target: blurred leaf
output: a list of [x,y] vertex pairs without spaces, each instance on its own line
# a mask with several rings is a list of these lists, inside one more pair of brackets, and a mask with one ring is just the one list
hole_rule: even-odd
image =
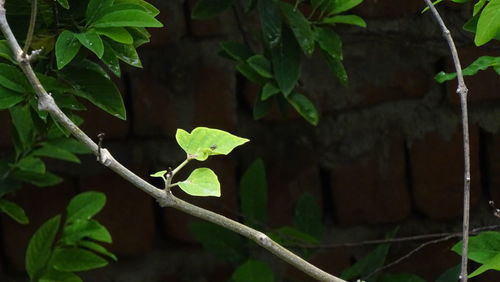
[[144,28],[140,27],[128,27],[127,29],[131,34],[133,36],[134,40],[133,46],[136,48],[146,43],[150,42],[150,38],[151,36],[149,32]]
[[75,33],[73,34],[83,46],[90,50],[97,55],[98,59],[102,57],[104,53],[104,48],[103,43],[100,37],[95,31],[91,30],[88,31],[83,33]]
[[24,96],[18,92],[13,91],[3,87],[4,86],[0,86],[0,110],[2,110],[10,108],[16,105],[22,101],[24,100]]
[[117,261],[117,257],[112,253],[110,252],[104,247],[92,241],[82,240],[78,242],[79,247],[80,246],[86,248],[95,252],[106,256],[115,261]]
[[55,47],[55,52],[57,67],[59,70],[64,67],[74,59],[80,49],[81,45],[79,41],[72,32],[68,31],[69,30],[64,30],[58,37]]
[[255,55],[247,59],[247,62],[250,67],[261,76],[265,78],[271,78],[273,77],[271,68],[271,64],[269,60],[265,57],[261,55]]
[[6,88],[20,93],[24,93],[32,91],[31,87],[23,73],[15,66],[3,63],[0,63],[0,85]]
[[41,272],[45,267],[52,253],[51,249],[53,244],[60,225],[61,216],[57,215],[47,221],[35,232],[31,238],[27,248],[25,260],[25,264],[26,270],[31,280],[34,281],[41,275]]
[[260,96],[260,100],[263,101],[264,101],[273,96],[279,93],[280,93],[280,89],[276,87],[273,83],[266,83],[262,88],[262,90]]
[[[3,179],[0,178],[0,198],[7,194],[15,191],[20,189],[22,187],[20,182],[14,180],[9,178]],[[1,175],[5,175],[5,172],[1,174]]]
[[328,28],[316,27],[315,30],[316,40],[321,48],[328,54],[332,57],[342,60],[343,57],[342,52],[342,42],[340,38],[332,29]]
[[268,80],[267,79],[263,77],[252,68],[248,63],[242,62],[236,66],[237,71],[242,74],[245,78],[253,82],[258,84],[262,84],[266,82]]
[[57,1],[63,8],[68,9],[69,9],[69,5],[68,0],[57,0]]
[[28,224],[29,220],[23,208],[11,201],[4,199],[0,199],[0,211],[6,214],[11,218],[17,222],[21,224]]
[[272,100],[270,99],[264,100],[260,99],[262,98],[256,97],[253,109],[253,116],[254,120],[257,120],[263,117],[269,113],[272,108]]
[[191,16],[193,19],[200,20],[212,18],[216,16],[224,11],[232,5],[233,0],[198,0],[193,8]]
[[391,274],[393,273],[389,274],[384,273],[378,278],[377,282],[425,282],[427,281],[418,276],[414,274],[405,273]]
[[356,15],[334,15],[336,16],[328,17],[323,19],[322,22],[326,24],[333,24],[337,23],[353,25],[362,27],[366,27],[367,25],[365,21],[360,17]]
[[276,46],[280,43],[282,34],[282,22],[280,10],[277,6],[274,0],[258,0],[257,4],[258,12],[260,19],[261,27],[265,43],[268,47],[272,48]]
[[348,76],[341,59],[332,56],[326,52],[322,52],[326,60],[329,67],[339,80],[340,82],[343,86],[347,86],[348,84]]
[[211,196],[220,197],[221,193],[220,188],[220,184],[218,180],[217,176],[211,169],[207,168],[196,168],[190,175],[187,179],[178,183],[179,187],[185,192],[193,196]]
[[53,258],[52,256],[51,262],[54,268],[57,270],[65,272],[73,272],[84,271],[104,267],[109,263],[105,259],[89,251],[83,249],[73,248],[63,248],[59,247],[54,250]]
[[[500,57],[482,56],[477,59],[472,63],[464,69],[463,68],[462,72],[464,76],[471,76],[477,74],[481,70],[485,70],[490,67],[494,68],[500,66]],[[437,82],[442,83],[449,80],[456,78],[456,73],[451,73],[439,72],[434,78]]]
[[249,259],[238,267],[234,272],[231,277],[232,281],[237,282],[253,282],[257,281],[262,282],[274,282],[274,276],[273,272],[271,268],[268,264],[264,262],[259,260]]
[[16,63],[16,62],[13,55],[11,50],[6,40],[4,39],[2,40],[0,40],[0,58],[2,58],[7,60],[14,64]]
[[92,191],[84,192],[72,198],[70,202],[67,207],[67,215],[66,222],[70,223],[78,219],[83,219],[87,220],[92,218],[95,215],[100,212],[105,205],[106,201],[106,197],[104,193]]
[[315,126],[319,123],[319,113],[313,103],[305,96],[301,94],[295,92],[287,97],[288,102],[292,105],[299,114],[311,124]]
[[80,277],[75,274],[71,272],[63,272],[53,269],[47,269],[49,270],[45,271],[43,275],[37,282],[56,282],[54,281],[63,282],[81,282],[83,281]]
[[281,245],[286,246],[294,246],[299,243],[316,244],[320,243],[318,239],[293,227],[289,226],[285,226],[280,228],[269,233],[268,236],[275,241]]
[[153,174],[150,174],[151,177],[158,177],[163,178],[164,176],[168,171],[166,170],[161,170],[163,171],[159,171]]
[[126,120],[126,113],[124,103],[117,87],[113,82],[95,71],[83,68],[71,67],[64,69],[65,71],[59,74],[68,81],[74,88],[77,95],[87,99],[94,104],[105,111],[121,119]]
[[353,8],[363,2],[363,0],[335,0],[331,1],[333,2],[331,10],[329,11],[329,15],[342,13],[343,12]]
[[309,193],[305,191],[299,198],[296,203],[295,208],[294,226],[298,229],[320,240],[322,239],[323,235],[322,211],[320,207],[317,203],[314,197]]
[[283,30],[282,40],[275,47],[271,49],[274,76],[279,87],[284,94],[286,96],[290,95],[298,81],[300,74],[301,60],[300,55],[301,51],[294,37],[288,29]]
[[79,141],[75,139],[71,138],[59,138],[57,139],[52,139],[47,141],[49,144],[60,147],[60,148],[76,154],[87,154],[91,152],[90,149]]
[[9,110],[12,122],[13,123],[17,133],[17,135],[24,149],[30,148],[34,140],[35,134],[34,130],[35,126],[32,120],[30,107],[29,103],[24,105],[17,105],[13,107],[9,108]]
[[254,54],[253,53],[246,45],[245,45],[235,41],[224,41],[220,43],[221,48],[228,56],[228,57],[237,61],[245,61]]
[[84,238],[88,238],[97,241],[108,243],[112,243],[112,238],[107,228],[95,220],[77,219],[66,225],[65,225],[63,234],[60,239],[64,244],[69,245],[75,245]]
[[46,157],[48,157],[67,161],[76,163],[80,163],[80,160],[72,153],[71,152],[56,146],[52,145],[48,143],[44,143],[43,146],[33,151],[33,156]]
[[481,13],[478,21],[476,33],[474,40],[476,46],[480,46],[485,44],[497,36],[500,31],[500,0],[491,0],[484,8]]
[[192,222],[189,226],[190,233],[194,238],[202,244],[205,249],[215,255],[219,258],[232,263],[237,264],[245,260],[247,256],[245,245],[241,237],[235,233],[224,228],[208,222]]
[[87,25],[90,25],[95,19],[99,17],[102,12],[105,11],[111,7],[112,7],[114,0],[90,0],[87,7],[86,12],[86,19]]
[[23,158],[16,163],[15,162],[15,167],[21,170],[38,174],[43,174],[46,172],[46,168],[44,163],[40,158],[36,158],[31,156],[28,156]]
[[[473,277],[478,275],[488,270],[492,269],[496,270],[500,270],[500,232],[492,231],[485,231],[475,236],[469,237],[469,247],[468,258],[478,263],[482,264],[481,266],[469,275],[469,277]],[[461,255],[462,251],[462,241],[453,246],[452,250],[460,255]]]
[[216,155],[227,155],[236,147],[241,145],[249,141],[248,139],[242,138],[221,130],[202,127],[196,127],[190,134],[184,130],[180,129],[177,130],[176,137],[177,142],[184,151],[190,156],[200,161],[206,160],[209,156]]
[[460,264],[459,264],[447,270],[437,278],[436,282],[456,282],[460,280],[459,278],[461,270],[461,268]]
[[28,183],[35,185],[39,187],[44,187],[53,186],[62,182],[63,180],[62,178],[49,172],[48,171],[43,174],[41,174],[25,171],[24,171],[17,170],[12,173],[13,178]]
[[241,210],[245,224],[255,227],[266,222],[268,206],[266,171],[262,159],[257,159],[249,166],[242,176],[239,187],[241,207]]
[[120,77],[121,75],[121,71],[118,57],[113,49],[108,43],[104,42],[104,53],[102,58],[101,58],[104,63],[116,76]]
[[300,10],[287,3],[281,2],[280,3],[281,12],[282,11],[294,34],[297,41],[305,54],[309,56],[314,52],[315,40],[313,31],[311,27],[311,23],[306,19]]

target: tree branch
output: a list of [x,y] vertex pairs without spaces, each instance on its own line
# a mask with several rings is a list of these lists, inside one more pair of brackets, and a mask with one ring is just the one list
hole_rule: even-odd
[[463,208],[463,223],[462,225],[463,243],[461,265],[461,271],[460,278],[462,282],[467,282],[467,277],[468,248],[469,230],[470,202],[470,184],[471,180],[470,171],[470,155],[469,132],[467,98],[468,89],[465,84],[462,72],[462,70],[457,50],[450,32],[446,26],[438,12],[430,0],[424,0],[438,23],[449,46],[457,75],[458,84],[457,93],[460,97],[461,110],[462,114],[463,140],[464,166],[464,185]]
[[22,50],[14,36],[8,23],[6,17],[6,12],[4,6],[6,0],[0,0],[0,28],[6,39],[14,55],[16,60],[32,86],[37,96],[39,109],[46,111],[58,122],[65,128],[77,139],[88,147],[94,155],[99,156],[99,161],[129,182],[154,198],[163,207],[172,207],[194,216],[224,227],[254,241],[261,246],[285,261],[291,264],[303,272],[320,281],[345,282],[344,280],[329,274],[318,268],[276,243],[263,233],[220,215],[193,205],[175,197],[168,189],[164,190],[155,187],[139,177],[113,158],[109,151],[101,148],[67,117],[56,104],[53,98],[43,87],[34,72],[30,64],[29,56]]

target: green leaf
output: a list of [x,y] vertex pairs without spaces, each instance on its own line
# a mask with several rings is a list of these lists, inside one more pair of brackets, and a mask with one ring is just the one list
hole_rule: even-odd
[[100,212],[105,205],[106,201],[106,197],[104,193],[92,191],[81,193],[71,199],[71,200],[67,207],[67,215],[66,222],[70,223],[78,219],[82,219],[87,220],[91,218],[95,215]]
[[[361,278],[370,274],[377,269],[383,266],[385,262],[390,246],[390,244],[379,244],[374,250],[364,257],[358,260],[355,264],[351,266],[347,269],[342,272],[341,278],[347,280],[352,280],[356,278]],[[389,233],[387,238],[391,238],[396,234],[396,230]],[[372,282],[376,281],[376,278],[372,277],[368,282]]]
[[95,220],[77,219],[66,225],[65,225],[63,234],[60,241],[67,245],[72,245],[76,244],[84,238],[88,238],[93,240],[103,242],[110,243],[112,242],[112,238],[107,228]]
[[136,48],[146,43],[150,42],[150,38],[151,36],[149,32],[144,28],[140,27],[128,27],[127,29],[131,34],[133,36],[134,40],[133,46]]
[[383,273],[377,280],[377,282],[403,282],[401,281],[408,282],[425,282],[427,281],[418,276],[414,274],[405,273],[391,274],[393,273],[389,274]]
[[271,268],[268,264],[264,262],[259,260],[249,259],[244,263],[239,266],[234,272],[231,277],[232,281],[237,282],[252,282],[256,281],[263,282],[274,282],[274,276],[273,272]]
[[31,172],[39,174],[43,174],[47,171],[45,165],[41,159],[30,156],[27,156],[18,161],[15,165],[15,167],[19,169],[24,171]]
[[323,229],[324,227],[322,221],[322,211],[320,207],[314,198],[311,194],[306,192],[301,195],[297,201],[295,208],[294,226],[298,229],[314,237],[319,240],[321,240],[323,236]]
[[360,17],[356,15],[336,15],[331,17],[327,17],[322,20],[322,23],[329,24],[333,24],[337,23],[353,25],[362,27],[366,27],[367,25],[365,21]]
[[79,41],[72,32],[68,31],[69,30],[64,30],[58,37],[55,47],[55,52],[57,67],[60,70],[74,59],[80,49],[81,45]]
[[121,119],[126,120],[126,113],[124,103],[117,87],[112,81],[103,76],[98,72],[89,69],[73,67],[67,67],[64,72],[60,74],[63,77],[74,87],[77,95],[87,99],[95,105],[107,112]]
[[110,252],[104,247],[92,241],[82,240],[78,242],[79,247],[80,246],[83,247],[95,252],[106,256],[115,261],[117,261],[117,257],[112,253]]
[[216,16],[224,11],[231,6],[233,0],[198,0],[195,5],[192,11],[191,17],[194,19],[199,20],[212,18]]
[[300,74],[301,60],[300,55],[301,51],[294,37],[288,29],[284,29],[282,39],[271,51],[274,76],[279,87],[286,97],[291,93],[298,81]]
[[112,42],[109,41],[107,42],[112,49],[115,55],[121,60],[126,63],[135,67],[142,68],[142,64],[135,48],[133,45],[119,44]]
[[268,206],[266,171],[262,159],[257,159],[246,170],[241,179],[239,187],[241,211],[243,215],[244,222],[248,225],[256,227],[266,222]]
[[91,26],[99,28],[116,27],[163,27],[163,24],[157,20],[150,14],[142,10],[134,9],[129,9],[125,10],[116,10],[106,14],[96,20]]
[[0,198],[0,211],[4,213],[17,222],[21,224],[28,224],[29,220],[25,213],[24,209],[15,203],[14,202],[3,199]]
[[98,58],[102,57],[104,53],[104,48],[103,43],[100,37],[95,31],[91,30],[88,31],[83,33],[74,33],[73,35],[78,39],[81,44],[91,51],[96,54]]
[[331,10],[329,11],[329,15],[342,13],[343,12],[353,8],[363,2],[363,0],[334,0],[332,6]]
[[0,85],[13,91],[24,93],[32,91],[31,87],[23,73],[15,66],[3,63],[0,63]]
[[237,61],[245,61],[254,54],[253,53],[246,45],[245,45],[235,41],[224,41],[220,43],[221,48],[224,53],[228,55],[228,57]]
[[265,78],[271,78],[273,77],[271,68],[271,64],[269,60],[265,57],[262,55],[255,55],[249,58],[248,58],[247,62],[250,67],[261,76]]
[[219,258],[236,264],[244,261],[247,257],[246,245],[240,236],[224,228],[208,222],[191,222],[189,226],[190,233],[196,240],[202,244],[205,249]]
[[153,16],[157,16],[160,12],[156,7],[149,3],[143,0],[115,0],[114,3],[117,4],[125,4],[127,3],[131,4],[138,5],[144,8],[145,12],[146,11]]
[[287,97],[288,102],[292,105],[299,114],[311,124],[316,126],[319,122],[319,113],[313,103],[305,96],[301,94],[293,92],[290,96]]
[[133,44],[133,39],[132,35],[128,32],[126,28],[122,27],[109,27],[107,28],[96,28],[95,30],[99,35],[103,35],[119,43],[126,44]]
[[46,142],[43,146],[37,149],[32,153],[34,157],[35,156],[48,157],[67,161],[76,163],[80,163],[80,161],[77,156],[75,156],[72,152],[50,144]]
[[471,278],[483,273],[488,270],[500,270],[500,253],[497,253],[497,254],[474,271],[467,276],[470,278]]
[[202,127],[197,127],[189,133],[181,129],[177,129],[176,138],[177,142],[188,155],[188,156],[196,159],[202,161],[206,160],[209,156],[216,155],[227,155],[236,147],[241,145],[249,141],[249,139],[242,138],[221,130]]
[[485,44],[497,36],[500,32],[500,0],[491,0],[482,11],[479,18],[477,26],[476,34],[474,40],[476,46],[480,46]]
[[318,239],[302,231],[290,226],[285,226],[280,228],[269,233],[268,236],[278,243],[284,246],[294,246],[298,243],[316,244],[320,243]]
[[63,180],[62,178],[49,172],[48,171],[43,174],[41,174],[25,171],[17,170],[13,172],[13,177],[18,180],[35,185],[39,187],[44,187],[53,186],[62,182]]
[[105,259],[97,255],[92,252],[82,249],[74,248],[56,248],[53,255],[51,262],[54,268],[57,270],[65,272],[73,272],[84,271],[104,267],[109,263]]
[[323,54],[326,59],[328,65],[331,70],[336,76],[339,80],[340,82],[343,86],[347,86],[348,82],[348,76],[341,59],[332,56],[328,53],[327,52],[323,52]]
[[305,54],[309,56],[314,52],[315,41],[315,37],[313,31],[311,27],[311,23],[306,19],[300,10],[287,3],[281,2],[280,3],[281,12],[282,11],[294,34],[297,41]]
[[63,282],[81,282],[83,281],[80,277],[75,274],[71,272],[63,272],[56,270],[52,268],[49,268],[37,282],[56,282],[54,281]]
[[475,16],[482,10],[484,6],[487,2],[487,0],[479,0],[474,6],[473,12],[473,16]]
[[52,139],[47,141],[48,144],[55,146],[73,153],[80,154],[87,154],[91,152],[91,150],[85,145],[79,141],[75,139],[71,138],[60,138],[56,139]]
[[264,101],[273,96],[279,93],[280,93],[280,89],[276,87],[273,83],[266,83],[262,88],[262,90],[260,96],[261,101]]
[[338,59],[342,60],[343,57],[342,52],[342,42],[340,38],[332,29],[328,28],[316,27],[315,31],[316,39],[321,49],[322,49],[331,56]]
[[436,282],[455,282],[460,280],[459,278],[461,270],[461,266],[459,265],[457,265],[447,270],[439,276],[436,280]]
[[272,108],[272,99],[262,100],[260,99],[262,98],[256,97],[253,109],[253,116],[254,120],[257,120],[263,117],[269,113]]
[[[477,74],[481,70],[485,70],[490,67],[494,68],[500,66],[500,57],[482,56],[477,59],[472,63],[464,69],[463,68],[462,72],[464,76],[471,76]],[[456,73],[451,73],[439,72],[434,78],[437,82],[442,83],[449,80],[456,78]]]
[[157,177],[164,178],[164,175],[169,171],[165,170],[162,170],[150,175],[152,177]]
[[[9,193],[19,190],[22,186],[21,183],[10,178],[7,178],[0,181],[0,197],[2,197]],[[2,175],[5,175],[6,172],[2,172]]]
[[9,108],[9,112],[11,117],[12,122],[16,130],[17,136],[22,145],[25,150],[31,147],[34,140],[35,134],[34,130],[35,126],[32,120],[31,113],[30,104],[20,105],[20,104],[13,107]]
[[112,0],[90,0],[87,7],[86,12],[86,19],[87,25],[90,25],[94,20],[100,16],[102,12],[112,7],[114,1]]
[[57,1],[63,8],[68,9],[69,9],[69,5],[68,0],[57,0]]
[[120,77],[121,75],[121,71],[118,57],[112,47],[106,42],[104,42],[104,53],[102,58],[101,59],[104,63],[116,76]]
[[198,168],[193,171],[187,179],[178,183],[179,187],[185,192],[193,196],[211,196],[220,197],[221,193],[220,188],[220,184],[218,180],[217,176],[211,169],[207,168]]
[[282,34],[282,22],[280,10],[276,4],[274,0],[258,0],[257,4],[257,8],[259,13],[262,32],[266,45],[271,48],[276,46],[280,43]]
[[24,100],[24,99],[23,95],[18,92],[13,91],[2,86],[0,86],[0,110],[2,110],[10,108],[16,105],[22,101]]
[[242,74],[245,78],[255,83],[260,84],[266,83],[267,79],[263,77],[252,68],[248,63],[242,62],[236,66],[237,71]]
[[16,62],[13,55],[11,50],[6,40],[0,40],[0,58],[3,58],[9,61],[14,64],[16,64]]
[[60,225],[61,216],[57,215],[47,221],[35,232],[31,238],[27,248],[25,260],[25,266],[29,276],[32,281],[35,281],[38,276],[41,275],[41,271],[45,268],[48,261],[50,257],[52,252],[51,250],[57,233]]

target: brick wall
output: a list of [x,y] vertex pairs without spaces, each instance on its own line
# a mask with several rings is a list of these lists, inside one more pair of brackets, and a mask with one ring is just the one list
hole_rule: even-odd
[[[174,135],[177,128],[191,129],[197,126],[217,127],[251,139],[251,143],[240,148],[230,157],[216,157],[210,164],[218,174],[222,184],[223,198],[192,199],[179,191],[174,192],[180,197],[235,219],[239,218],[237,186],[242,171],[257,157],[263,158],[267,168],[270,204],[268,226],[275,227],[291,223],[294,203],[302,192],[309,191],[321,204],[328,230],[327,243],[382,238],[385,232],[400,225],[400,236],[459,230],[462,207],[462,148],[459,104],[455,93],[456,83],[437,84],[432,78],[439,70],[453,70],[446,45],[429,13],[422,15],[423,1],[387,1],[367,0],[354,11],[366,19],[369,28],[338,27],[344,42],[345,64],[349,74],[350,87],[341,87],[320,57],[314,56],[305,62],[303,68],[303,88],[322,113],[320,124],[313,128],[294,113],[285,119],[277,111],[259,121],[252,120],[252,98],[257,88],[237,75],[231,62],[217,55],[219,41],[229,39],[242,40],[231,10],[210,21],[193,21],[186,17],[194,1],[173,0],[165,1],[150,1],[161,10],[160,18],[167,28],[152,30],[152,43],[140,48],[144,69],[126,69],[121,84],[128,105],[129,121],[122,122],[88,104],[84,128],[93,137],[100,132],[106,132],[105,144],[118,159],[146,178],[149,173],[178,164],[182,159],[182,153],[175,143]],[[28,238],[39,224],[61,210],[69,198],[78,191],[97,190],[107,193],[108,205],[99,218],[112,232],[114,244],[110,247],[121,259],[108,268],[86,274],[88,281],[217,281],[227,280],[232,268],[202,251],[186,230],[191,217],[173,210],[157,208],[153,201],[98,164],[89,155],[80,166],[51,163],[52,168],[68,178],[58,187],[42,189],[29,187],[11,197],[26,208],[32,223],[24,228],[1,216],[2,245],[0,270],[9,277],[22,277],[23,257]],[[489,70],[466,79],[470,92],[472,179],[472,226],[496,222],[485,206],[491,198],[500,203],[499,181],[500,135],[500,78]],[[390,270],[416,272],[427,279],[435,279],[442,271],[458,262],[458,257],[448,251],[451,243],[431,247]],[[465,67],[479,55],[499,55],[498,43],[481,48],[471,46],[471,37],[458,29],[468,16],[466,9],[451,4],[441,7],[454,35]],[[324,249],[311,259],[336,274],[370,248]],[[0,111],[0,147],[9,146],[9,115]],[[414,245],[398,245],[390,258],[396,258]],[[282,272],[294,278],[297,273],[290,269]],[[247,24],[256,20],[253,14]]]

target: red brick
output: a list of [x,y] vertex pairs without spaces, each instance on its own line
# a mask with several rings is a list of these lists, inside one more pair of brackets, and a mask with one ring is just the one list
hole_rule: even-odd
[[402,138],[394,137],[388,140],[388,151],[378,149],[348,163],[340,163],[331,170],[332,194],[338,222],[345,225],[366,224],[375,224],[395,222],[402,220],[409,215],[411,204],[405,181],[405,162]]
[[38,228],[50,218],[64,212],[67,205],[71,197],[74,196],[75,190],[73,185],[68,181],[56,186],[43,188],[27,186],[8,197],[8,199],[18,204],[25,209],[26,213],[30,220],[29,225],[21,225],[9,218],[3,214],[1,214],[3,247],[6,262],[12,271],[23,271],[25,254],[28,243],[31,237]]
[[1,111],[0,112],[0,147],[9,146],[13,145],[12,144],[11,137],[11,121],[9,113],[7,110],[3,110]]
[[206,66],[200,68],[193,76],[194,89],[193,90],[194,107],[193,120],[194,126],[206,126],[234,132],[236,128],[236,108],[235,81],[235,77],[234,72],[218,68]]
[[[189,19],[191,22],[191,34],[198,37],[202,37],[222,35],[230,33],[236,25],[231,6],[228,9],[219,15],[211,19],[201,20]],[[190,14],[197,0],[189,0]]]
[[486,166],[488,170],[487,176],[489,177],[488,181],[490,189],[490,195],[495,204],[497,208],[500,207],[500,189],[496,188],[500,186],[500,135],[494,135],[488,140],[487,147],[487,162]]
[[[175,177],[174,181],[181,181],[186,178],[195,167],[207,167],[212,169],[218,176],[219,181],[221,185],[221,198],[211,197],[197,197],[191,196],[185,193],[177,187],[172,188],[174,195],[190,203],[210,210],[235,220],[239,214],[238,210],[237,195],[237,186],[235,166],[234,162],[227,157],[213,157],[202,164],[198,163],[185,168],[184,176]],[[164,209],[164,220],[165,232],[169,237],[180,241],[189,242],[196,242],[189,233],[189,223],[195,221],[202,221],[200,219],[171,208]]]
[[82,117],[86,121],[82,124],[81,128],[88,136],[96,140],[99,133],[105,133],[107,138],[120,138],[124,137],[128,135],[128,122],[113,116],[90,103],[82,100],[82,104],[84,104],[87,109],[87,111],[76,112],[76,114]]
[[289,156],[285,162],[283,159],[265,160],[265,164],[268,181],[269,199],[268,197],[269,209],[268,214],[270,227],[277,228],[293,223],[295,204],[298,198],[305,192],[311,193],[315,198],[318,204],[322,206],[321,184],[319,175],[317,159],[316,156],[304,153],[297,153]]
[[358,6],[354,8],[351,12],[360,16],[364,18],[397,18],[406,16],[410,15],[421,16],[420,13],[425,6],[425,2],[418,0],[407,0],[403,1],[395,0],[366,0]]
[[[437,133],[428,134],[424,139],[413,143],[410,149],[413,181],[413,192],[414,202],[418,210],[435,219],[444,219],[458,217],[462,214],[463,206],[463,188],[464,174],[463,145],[461,129],[458,126],[456,131],[450,139],[445,139]],[[477,206],[481,193],[479,163],[478,131],[477,127],[472,127],[470,131],[471,173],[471,207]]]
[[[475,76],[464,76],[465,83],[469,91],[467,97],[469,102],[473,103],[475,102],[500,99],[500,82],[499,75],[493,70],[490,68],[483,71],[479,71]],[[478,58],[482,56],[500,56],[500,51],[493,52],[486,47],[466,46],[465,47],[459,48],[458,51],[462,68],[466,68],[468,66]],[[448,81],[446,85],[449,99],[455,104],[459,104],[460,102],[459,96],[456,92],[457,88],[457,81],[455,78],[454,80]],[[456,72],[451,57],[449,57],[447,61],[446,72]]]
[[[83,190],[87,190],[100,191],[105,193],[107,197],[106,207],[97,215],[96,219],[109,229],[113,239],[113,243],[106,247],[117,255],[139,255],[149,251],[152,247],[155,231],[153,209],[153,202],[152,198],[108,169],[108,171],[95,176],[90,176],[82,179],[80,185]],[[140,177],[144,177],[143,173]]]

